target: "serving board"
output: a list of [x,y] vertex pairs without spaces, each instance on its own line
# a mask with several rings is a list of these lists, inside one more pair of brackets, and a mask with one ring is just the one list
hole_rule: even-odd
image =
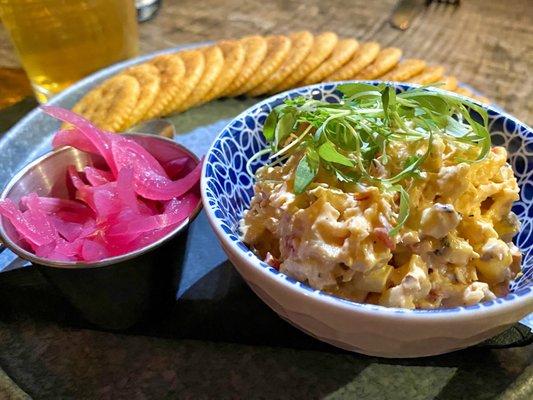
[[[265,344],[309,348],[322,348],[327,346],[296,330],[280,319],[250,291],[232,267],[209,226],[203,211],[191,225],[187,240],[178,290],[176,294],[177,305],[176,314],[165,319],[136,328],[142,333],[214,340],[226,340],[254,344]],[[0,139],[0,185],[4,186],[12,175],[28,163],[51,149],[51,139],[60,124],[36,108],[26,116]],[[213,139],[232,118],[255,103],[256,99],[236,99],[232,98],[215,101],[169,118],[176,127],[177,134],[175,140],[200,156],[204,155]],[[170,49],[111,66],[86,78],[54,98],[49,104],[70,108],[90,88],[124,68],[152,57],[156,54],[175,51],[204,44],[200,43]],[[16,276],[16,280],[22,276],[38,287],[46,286],[35,269],[8,250],[0,252],[0,272]],[[495,346],[523,343],[529,333],[524,327],[518,326],[497,340],[488,343]],[[74,312],[58,312],[55,299],[44,313],[50,318],[66,318],[66,323],[84,326],[84,322],[78,319]],[[27,311],[25,301],[15,300],[9,305]],[[531,315],[521,322],[533,329],[533,319]],[[60,302],[66,311],[69,305]],[[49,294],[54,288],[47,288]],[[30,287],[29,298],[33,294]]]

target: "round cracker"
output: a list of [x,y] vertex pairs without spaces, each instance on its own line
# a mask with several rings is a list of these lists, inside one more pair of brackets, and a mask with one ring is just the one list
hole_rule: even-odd
[[308,75],[312,71],[318,67],[326,58],[330,56],[338,41],[338,35],[332,32],[325,32],[316,36],[311,50],[303,62],[272,91],[276,92],[280,92],[295,86],[300,81]]
[[246,83],[230,94],[233,96],[237,96],[247,92],[260,84],[272,74],[283,62],[289,52],[291,45],[290,39],[288,37],[280,35],[270,36],[266,37],[267,45],[267,53],[263,61]]
[[399,61],[402,55],[402,50],[398,48],[391,47],[381,50],[373,62],[366,67],[354,76],[355,79],[368,80],[377,78],[394,68]]
[[473,91],[466,87],[462,86],[458,86],[452,91],[463,96],[468,97],[482,103],[489,104],[491,103],[490,99],[484,96],[476,94]]
[[176,54],[165,54],[154,57],[150,62],[153,65],[158,68],[160,75],[160,87],[159,92],[154,102],[147,112],[143,119],[149,119],[163,115],[165,109],[179,93],[182,79],[185,73],[185,66],[181,57]]
[[398,64],[391,70],[379,79],[384,80],[402,82],[406,81],[410,78],[420,73],[424,70],[426,66],[426,61],[419,59],[405,59]]
[[474,93],[472,97],[476,100],[482,103],[486,104],[490,104],[493,102],[490,99],[484,96],[480,95]]
[[243,44],[236,40],[225,40],[217,43],[217,46],[222,50],[224,57],[224,62],[222,70],[211,89],[204,98],[200,100],[200,104],[219,97],[238,75],[244,63],[245,56]]
[[222,70],[224,63],[224,56],[222,50],[217,46],[210,46],[202,49],[205,59],[205,66],[203,74],[195,89],[193,91],[183,103],[177,107],[176,112],[182,112],[198,104],[207,94],[211,89]]
[[139,82],[140,88],[140,94],[137,102],[128,119],[120,129],[126,129],[136,124],[142,120],[147,111],[153,103],[159,91],[160,79],[159,69],[150,63],[144,63],[128,68],[122,73],[134,77]]
[[359,46],[359,43],[354,39],[340,39],[336,45],[331,54],[325,61],[309,74],[306,78],[302,80],[301,84],[306,85],[316,83],[321,81],[325,78],[333,73],[347,62],[354,54]]
[[409,82],[421,84],[423,85],[437,82],[441,80],[444,76],[444,67],[437,65],[435,66],[429,66],[424,69],[421,73],[409,79]]
[[166,115],[177,111],[180,105],[186,101],[186,100],[195,88],[202,77],[205,66],[205,58],[203,52],[199,50],[189,50],[177,53],[183,61],[185,68],[185,74],[182,80],[178,93],[166,107],[163,112]]
[[463,96],[472,98],[474,97],[474,93],[469,89],[465,87],[459,86],[455,89],[454,88],[454,92]]
[[373,62],[379,53],[380,49],[379,43],[375,42],[366,42],[361,44],[350,60],[335,72],[324,79],[326,81],[338,81],[350,79],[354,77],[358,73]]
[[447,76],[442,79],[443,85],[438,87],[441,89],[445,90],[452,91],[456,89],[458,85],[458,81],[456,77],[452,76]]
[[308,31],[301,31],[290,34],[289,38],[291,42],[291,46],[288,54],[283,63],[265,80],[247,93],[253,96],[258,96],[270,92],[297,68],[303,62],[313,46],[314,36]]
[[248,81],[248,80],[254,73],[263,61],[267,52],[267,42],[264,37],[256,35],[257,36],[250,36],[240,39],[240,41],[243,46],[245,53],[245,59],[240,72],[230,85],[225,89],[222,95],[229,95]]
[[140,93],[140,87],[139,83],[134,77],[120,74],[110,78],[105,81],[100,85],[89,92],[73,107],[73,111],[89,120],[94,124],[101,129],[112,132],[118,131],[124,124],[133,110],[138,101]]

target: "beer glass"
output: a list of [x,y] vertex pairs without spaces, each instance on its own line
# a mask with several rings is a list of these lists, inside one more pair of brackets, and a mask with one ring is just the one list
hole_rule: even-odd
[[0,17],[12,41],[21,62],[31,82],[38,101],[44,103],[54,94],[62,90],[83,77],[99,69],[115,62],[135,56],[138,52],[138,36],[136,14],[134,0],[0,0]]

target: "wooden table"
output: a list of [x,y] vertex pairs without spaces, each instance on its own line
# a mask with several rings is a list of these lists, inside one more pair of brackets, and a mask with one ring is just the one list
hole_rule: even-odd
[[[533,5],[531,0],[488,1],[484,0],[463,0],[458,8],[437,4],[422,9],[415,18],[411,28],[404,32],[392,28],[387,21],[396,2],[392,0],[373,1],[357,0],[310,0],[305,2],[276,0],[269,1],[259,0],[244,1],[240,0],[164,0],[162,8],[156,18],[141,25],[141,53],[149,52],[183,43],[240,36],[253,33],[285,33],[300,29],[308,29],[314,32],[332,30],[341,35],[354,37],[361,40],[376,40],[384,45],[401,47],[407,57],[420,57],[446,66],[448,71],[494,100],[504,108],[529,124],[533,123],[533,50]],[[0,30],[0,64],[7,66],[17,66],[17,60],[6,38],[5,32]]]

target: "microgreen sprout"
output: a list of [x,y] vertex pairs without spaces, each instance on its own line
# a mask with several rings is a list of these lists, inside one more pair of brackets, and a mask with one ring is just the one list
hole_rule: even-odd
[[[437,135],[447,141],[455,141],[478,150],[474,159],[461,159],[456,162],[474,162],[484,159],[490,150],[491,142],[487,125],[488,117],[485,110],[474,103],[423,87],[396,93],[395,89],[384,84],[376,86],[364,83],[350,83],[337,86],[343,97],[340,103],[331,103],[300,97],[286,101],[271,112],[265,122],[263,133],[270,147],[260,151],[249,160],[247,168],[251,174],[251,163],[266,154],[270,154],[271,166],[284,161],[293,154],[302,155],[295,170],[294,192],[301,195],[315,179],[320,169],[324,169],[338,180],[355,184],[359,187],[366,185],[378,186],[383,190],[399,194],[398,213],[395,226],[388,232],[392,237],[398,233],[409,217],[409,196],[406,188],[410,181],[420,176],[422,165],[431,152],[434,139]],[[402,170],[392,177],[382,177],[372,172],[371,164],[377,161],[384,166],[389,162],[387,150],[394,141],[418,141],[425,150],[422,154],[411,154],[405,162]]]

